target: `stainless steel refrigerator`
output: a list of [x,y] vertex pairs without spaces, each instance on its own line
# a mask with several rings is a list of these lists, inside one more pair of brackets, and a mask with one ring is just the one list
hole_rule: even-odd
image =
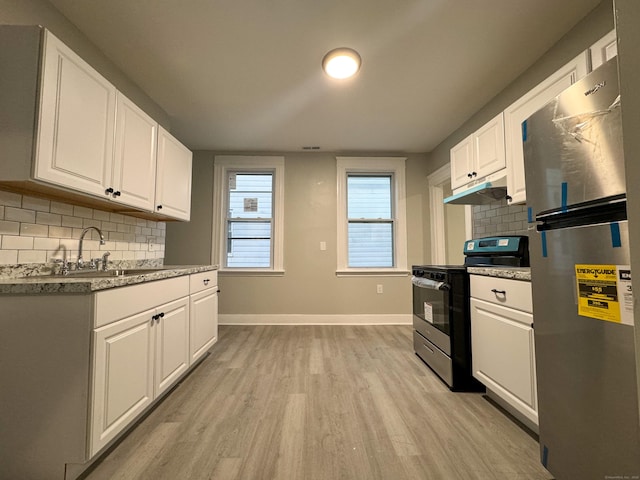
[[640,478],[640,440],[629,244],[617,61],[613,59],[572,86],[524,122],[522,126],[530,238],[541,461],[557,480],[623,478]]

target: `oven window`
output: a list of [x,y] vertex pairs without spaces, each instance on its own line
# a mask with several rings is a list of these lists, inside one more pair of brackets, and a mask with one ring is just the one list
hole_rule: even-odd
[[450,296],[449,291],[437,290],[413,285],[413,313],[420,318],[432,324],[433,326],[447,335],[449,335],[449,310]]

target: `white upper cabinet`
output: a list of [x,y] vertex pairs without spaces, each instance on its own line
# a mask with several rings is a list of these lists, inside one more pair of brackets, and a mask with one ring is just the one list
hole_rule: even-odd
[[486,176],[499,171],[505,167],[504,125],[503,113],[501,113],[450,150],[451,169],[451,184],[453,190],[470,183],[481,179]]
[[156,185],[156,212],[163,215],[182,220],[189,220],[191,203],[191,188],[192,152],[185,147],[165,130],[160,126],[158,136],[157,170]]
[[494,118],[478,130],[474,135],[474,150],[475,168],[472,173],[473,177],[481,178],[505,168],[504,124],[503,113],[500,113]]
[[507,177],[507,199],[510,204],[524,203],[526,199],[522,122],[538,110],[572,84],[586,75],[588,62],[586,54],[581,54],[550,76],[510,106],[504,112]]
[[590,47],[591,67],[592,70],[596,69],[605,62],[616,56],[617,56],[617,38],[616,31],[612,30],[600,40]]
[[[0,135],[0,149],[4,154],[0,167],[0,188],[27,194],[36,193],[52,199],[147,218],[188,220],[190,212],[191,172],[191,152],[166,132],[159,138],[158,123],[124,95],[55,36],[41,26],[0,26],[0,63],[3,73],[0,77],[0,124],[10,126],[8,135]],[[166,184],[156,186],[157,179]]]
[[113,141],[116,105],[116,88],[54,36],[45,30],[43,48],[44,54],[41,85],[40,112],[38,123],[37,148],[34,172],[34,178],[99,196],[105,196],[105,186],[109,181],[113,158]]
[[112,190],[111,194],[114,200],[131,206],[150,211],[154,210],[156,163],[157,141],[158,124],[137,106],[122,94],[117,92],[115,154],[111,183],[108,188]]
[[470,135],[451,149],[450,153],[451,171],[451,187],[455,189],[471,181],[473,168],[473,135]]

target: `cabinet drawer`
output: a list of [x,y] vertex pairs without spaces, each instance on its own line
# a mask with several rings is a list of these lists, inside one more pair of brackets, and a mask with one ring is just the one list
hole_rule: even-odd
[[119,288],[115,288],[95,293],[95,328],[145,310],[154,308],[161,304],[170,302],[189,295],[189,276],[185,275],[168,279],[150,282]]
[[530,282],[508,279],[477,275],[470,275],[470,291],[471,297],[507,307],[531,313],[533,309],[532,305],[531,286]]
[[216,287],[217,285],[217,273],[216,269],[211,271],[203,272],[192,274],[190,276],[190,286],[189,290],[191,294],[197,293],[206,289]]

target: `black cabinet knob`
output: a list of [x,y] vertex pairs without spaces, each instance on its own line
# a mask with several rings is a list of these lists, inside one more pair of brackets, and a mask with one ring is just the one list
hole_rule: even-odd
[[468,178],[472,178],[473,174],[472,176],[472,173],[468,173],[467,176]]
[[120,191],[116,191],[113,193],[113,197],[117,197],[121,195],[121,192]]
[[114,192],[114,189],[110,187],[105,190],[105,194],[110,194]]
[[156,208],[158,209],[156,210],[161,210],[162,209],[162,205],[158,205]]
[[165,313],[163,312],[158,315],[160,317],[158,318],[163,318],[165,315]]
[[475,172],[472,172],[472,176],[475,177],[477,176],[477,172],[473,171]]

